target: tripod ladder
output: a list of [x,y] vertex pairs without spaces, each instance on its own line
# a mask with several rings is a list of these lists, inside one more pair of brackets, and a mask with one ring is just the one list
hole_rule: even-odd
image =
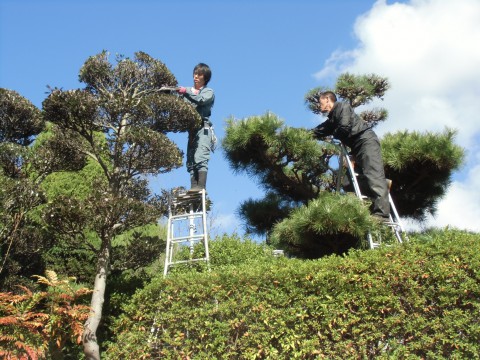
[[[206,191],[204,189],[197,191],[192,191],[180,193],[174,193],[169,199],[169,214],[167,226],[166,257],[165,255],[164,277],[166,276],[171,266],[183,263],[190,263],[202,261],[209,263],[209,258],[208,239],[206,221]],[[201,243],[204,245],[204,252],[201,256],[195,254],[195,245]],[[186,246],[188,249],[188,255],[184,254]]]
[[[368,198],[366,196],[362,195],[357,178],[357,174],[354,170],[354,166],[344,144],[340,142],[334,142],[340,147],[339,166],[339,173],[337,179],[337,189],[341,189],[345,164],[347,169],[349,177],[357,197],[363,200]],[[384,222],[386,226],[390,227],[398,243],[402,243],[408,239],[405,231],[403,225],[392,198],[389,191],[388,195],[390,206],[390,212],[388,221]],[[370,249],[378,248],[381,244],[381,236],[376,236],[375,239],[371,232],[368,232],[367,237]],[[391,185],[391,179],[386,181]]]

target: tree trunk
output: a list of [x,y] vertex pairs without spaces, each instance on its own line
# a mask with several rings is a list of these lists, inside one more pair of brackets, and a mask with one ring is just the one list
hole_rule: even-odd
[[101,320],[108,272],[110,263],[110,240],[107,236],[107,239],[103,239],[97,263],[97,270],[91,302],[91,311],[89,317],[85,323],[82,338],[84,353],[86,357],[86,360],[100,360],[100,353],[99,346],[97,342],[96,332]]

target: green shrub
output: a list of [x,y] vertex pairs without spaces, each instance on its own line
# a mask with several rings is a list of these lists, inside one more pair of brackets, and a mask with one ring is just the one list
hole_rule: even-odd
[[342,195],[322,192],[319,197],[311,201],[307,205],[294,209],[288,217],[274,226],[270,240],[272,244],[287,251],[292,256],[304,258],[315,259],[325,255],[346,253],[350,248],[361,246],[361,239],[367,239],[367,233],[373,229],[377,231],[380,226],[373,220],[367,207],[356,196]]
[[116,343],[111,343],[105,354],[109,359],[161,359],[357,359],[361,358],[478,359],[480,352],[480,235],[446,229],[442,236],[424,234],[412,235],[409,243],[365,251],[354,250],[344,257],[332,256],[316,260],[307,260],[267,257],[242,265],[215,267],[209,272],[183,272],[156,279],[138,293],[124,308],[125,313],[115,321]]

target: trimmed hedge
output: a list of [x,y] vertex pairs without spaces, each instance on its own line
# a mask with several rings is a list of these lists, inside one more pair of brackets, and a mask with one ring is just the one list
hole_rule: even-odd
[[171,274],[165,279],[159,278],[137,293],[129,304],[125,305],[125,314],[116,321],[114,331],[117,336],[116,342],[109,344],[104,356],[110,359],[310,359],[408,358],[429,359],[479,359],[480,348],[480,235],[454,230],[413,236],[410,243],[365,251],[354,250],[344,257],[332,256],[318,260],[306,260],[266,257],[259,261],[243,265],[212,267],[212,272]]

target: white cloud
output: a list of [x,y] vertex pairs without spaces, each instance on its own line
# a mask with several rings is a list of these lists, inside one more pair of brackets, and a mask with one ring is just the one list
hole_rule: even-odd
[[238,234],[243,234],[243,230],[241,225],[235,214],[231,213],[209,213],[207,218],[208,222],[208,226],[213,237],[218,235],[220,236],[226,233],[229,234],[236,232]]
[[[478,205],[480,202],[480,192],[471,190],[480,188],[480,165],[470,170],[466,181],[460,182],[455,180],[452,184],[450,190],[444,199],[440,203],[438,207],[438,214],[434,219],[430,218],[427,222],[424,227],[432,225],[443,228],[449,226],[453,226],[460,229],[465,229],[473,231],[480,232],[480,208]],[[418,224],[411,222],[406,222],[407,229],[419,229]]]
[[480,37],[480,0],[415,0],[405,3],[386,4],[386,0],[378,0],[370,11],[357,19],[354,30],[359,42],[358,48],[341,53],[335,52],[326,63],[327,68],[318,72],[315,77],[322,79],[334,69],[359,74],[373,73],[389,78],[392,87],[387,93],[383,102],[377,104],[389,110],[389,120],[377,127],[377,132],[381,137],[386,131],[395,132],[399,130],[441,131],[446,127],[458,129],[457,143],[467,149],[467,168],[451,186],[447,195],[439,204],[436,218],[428,220],[429,225],[442,227],[446,225],[480,231],[478,220],[480,213],[480,185],[478,179],[480,172],[480,148],[477,142],[480,134]]
[[437,226],[444,227],[444,226],[451,225],[461,229],[466,229],[478,232],[480,232],[480,223],[478,220],[480,217],[480,209],[478,204],[480,203],[480,191],[473,191],[470,183],[454,182],[451,187],[451,189],[444,200],[439,204],[438,211],[438,216],[431,221]]

